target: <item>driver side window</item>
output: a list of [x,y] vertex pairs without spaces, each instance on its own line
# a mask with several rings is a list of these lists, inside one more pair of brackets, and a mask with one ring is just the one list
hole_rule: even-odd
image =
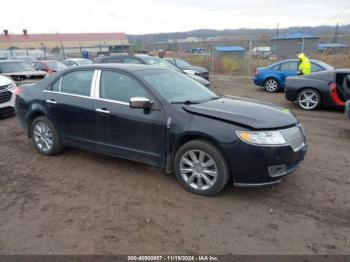
[[108,71],[102,71],[101,75],[100,86],[100,98],[127,103],[129,103],[130,98],[135,97],[148,97],[147,92],[141,84],[131,77],[127,75],[118,72]]

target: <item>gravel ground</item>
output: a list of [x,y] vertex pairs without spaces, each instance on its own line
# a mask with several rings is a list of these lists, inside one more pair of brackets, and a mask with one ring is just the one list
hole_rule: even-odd
[[350,254],[350,123],[341,112],[328,109],[316,112],[305,112],[284,100],[284,93],[268,94],[261,89],[254,87],[245,79],[216,76],[212,81],[215,88],[220,92],[273,102],[291,109],[300,119],[305,128],[310,146],[305,160],[297,171],[278,185],[256,189],[244,189],[234,188],[230,185],[218,196],[211,198],[200,197],[184,191],[177,183],[174,177],[166,174],[158,168],[74,149],[68,149],[61,155],[52,158],[37,154],[14,117],[0,120],[0,254]]

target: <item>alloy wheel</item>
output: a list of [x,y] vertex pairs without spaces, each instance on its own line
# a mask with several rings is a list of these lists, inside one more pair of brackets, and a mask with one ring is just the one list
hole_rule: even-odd
[[278,88],[278,84],[276,80],[272,79],[270,79],[265,83],[265,87],[268,92],[276,92]]
[[53,137],[51,131],[49,127],[46,123],[42,122],[37,122],[33,128],[33,131],[34,141],[37,147],[42,151],[46,152],[52,149],[53,143]]
[[312,110],[316,108],[318,106],[319,102],[319,98],[317,94],[314,91],[310,90],[306,90],[301,93],[299,97],[298,102],[300,106],[301,107],[306,110]]
[[210,155],[200,150],[190,150],[183,154],[180,161],[180,172],[183,179],[189,186],[197,190],[207,190],[215,185],[218,175],[218,171],[216,163]]

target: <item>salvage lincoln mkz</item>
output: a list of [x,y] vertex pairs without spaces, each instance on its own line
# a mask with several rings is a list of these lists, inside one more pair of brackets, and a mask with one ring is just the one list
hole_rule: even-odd
[[169,172],[174,172],[180,184],[193,193],[209,196],[219,193],[230,180],[237,186],[258,186],[276,183],[283,177],[295,170],[304,157],[307,147],[303,129],[295,116],[287,110],[267,104],[237,98],[221,97],[211,91],[184,74],[172,70],[141,65],[95,65],[69,68],[32,85],[24,85],[16,90],[16,114],[22,126],[27,130],[27,134],[39,152],[45,155],[54,155],[60,153],[66,145],[164,167]]

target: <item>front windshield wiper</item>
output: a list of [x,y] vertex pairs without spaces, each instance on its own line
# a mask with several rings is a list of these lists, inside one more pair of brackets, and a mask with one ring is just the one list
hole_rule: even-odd
[[173,104],[183,104],[188,105],[195,104],[199,104],[199,102],[195,101],[188,100],[184,101],[175,101],[170,103]]

